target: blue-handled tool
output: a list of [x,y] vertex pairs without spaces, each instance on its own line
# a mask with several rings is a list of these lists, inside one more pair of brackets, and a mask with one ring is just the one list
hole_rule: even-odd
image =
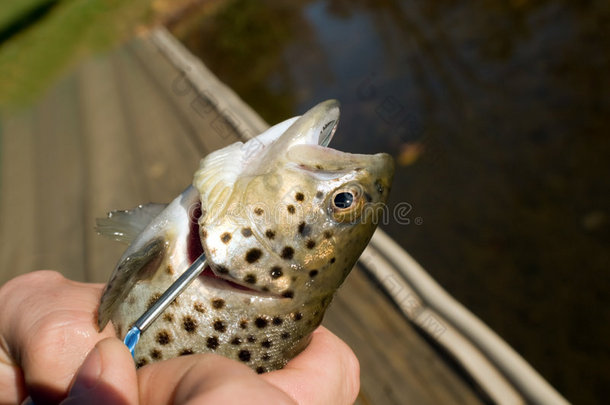
[[159,298],[143,315],[138,318],[126,335],[124,339],[124,344],[128,347],[133,357],[135,348],[139,340],[141,335],[150,325],[174,300],[204,269],[206,265],[206,259],[205,254],[201,254],[191,265]]

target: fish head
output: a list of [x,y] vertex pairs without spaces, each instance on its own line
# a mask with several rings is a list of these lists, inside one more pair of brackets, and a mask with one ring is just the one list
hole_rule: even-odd
[[248,289],[254,294],[290,300],[296,307],[314,299],[327,302],[346,277],[370,239],[378,223],[382,219],[394,171],[393,159],[385,153],[370,155],[344,153],[326,146],[334,134],[339,118],[339,103],[333,100],[318,105],[302,116],[284,122],[244,144],[236,144],[233,151],[204,159],[193,183],[200,193],[203,213],[200,219],[201,241],[211,267],[216,276]]

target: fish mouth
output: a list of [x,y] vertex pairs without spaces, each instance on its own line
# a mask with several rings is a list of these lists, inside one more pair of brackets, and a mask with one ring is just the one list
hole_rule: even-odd
[[[237,282],[230,277],[219,275],[208,263],[197,279],[208,287],[236,292],[244,294],[255,295],[263,297],[280,298],[280,296],[268,292],[255,289]],[[190,265],[201,255],[205,252],[199,235],[199,219],[202,214],[201,204],[199,200],[190,211],[189,215],[190,223],[190,227],[187,242],[187,253]]]

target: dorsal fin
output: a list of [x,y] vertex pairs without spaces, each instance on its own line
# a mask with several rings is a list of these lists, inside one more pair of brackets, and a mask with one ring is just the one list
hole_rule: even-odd
[[109,212],[107,218],[96,218],[96,230],[98,234],[120,242],[129,244],[139,234],[145,229],[147,225],[167,207],[167,204],[150,203],[142,205],[130,210],[118,210]]

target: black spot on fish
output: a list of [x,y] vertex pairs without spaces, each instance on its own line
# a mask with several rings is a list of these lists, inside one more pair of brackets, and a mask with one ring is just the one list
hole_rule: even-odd
[[244,237],[249,237],[253,235],[251,228],[242,228],[241,232]]
[[281,338],[285,340],[289,338],[290,337],[290,333],[286,332],[282,332],[280,336],[281,336]]
[[230,233],[226,232],[221,235],[221,241],[226,244],[230,241],[232,237]]
[[162,354],[160,350],[156,349],[154,349],[150,351],[150,355],[152,359],[156,360],[160,360],[162,358]]
[[267,238],[271,240],[274,239],[275,235],[275,233],[274,231],[267,229],[269,230],[266,230],[265,234]]
[[270,274],[273,279],[276,279],[282,276],[283,274],[282,270],[279,266],[275,266],[271,268],[270,273]]
[[241,338],[237,337],[234,337],[231,341],[230,343],[233,345],[240,345],[242,342]]
[[251,273],[249,274],[248,274],[244,277],[244,281],[249,284],[256,284],[257,279],[255,275]]
[[151,296],[148,301],[147,305],[147,309],[150,309],[155,303],[159,298],[161,295],[160,293],[156,293],[152,295]]
[[303,201],[305,196],[304,195],[303,193],[299,192],[298,191],[295,195],[295,199],[298,201],[302,202]]
[[261,360],[264,361],[269,361],[271,357],[270,356],[268,353],[264,353],[261,357]]
[[301,312],[296,312],[292,314],[294,320],[297,321],[301,320],[303,316]]
[[282,295],[282,297],[287,298],[293,298],[294,296],[294,292],[291,290],[289,290],[285,292]]
[[265,328],[268,324],[268,320],[260,316],[255,319],[255,325],[260,329]]
[[169,264],[166,268],[166,273],[170,275],[173,275],[174,273],[173,267],[170,265]]
[[319,165],[314,166],[317,168],[315,169],[322,170],[323,170],[323,166],[322,166],[318,164]]
[[307,249],[311,249],[310,250],[314,248],[316,244],[314,240],[309,239],[306,243],[306,244]]
[[314,270],[316,269],[309,271],[309,276],[312,278],[316,277],[318,273],[318,270]]
[[287,210],[290,214],[294,214],[296,211],[294,205],[289,205],[287,206]]
[[269,340],[267,339],[262,342],[261,341],[261,346],[265,348],[270,348],[272,346],[272,342]]
[[255,214],[260,216],[261,215],[265,212],[264,211],[262,208],[258,207],[254,209],[254,212]]
[[141,358],[137,361],[136,366],[138,368],[145,366],[147,363],[148,365],[148,360],[145,359],[145,358]]
[[364,195],[368,203],[369,201],[369,203],[372,202],[372,198],[370,194],[365,192]]
[[205,313],[206,311],[205,307],[204,306],[201,302],[195,302],[193,305],[193,309],[198,312],[201,313]]
[[258,374],[262,374],[266,371],[264,367],[260,366],[259,365],[256,369],[256,371]]
[[336,259],[337,258],[333,257],[330,259],[330,263],[332,264],[335,263]]
[[169,304],[173,306],[178,306],[179,304],[179,298],[177,297]]
[[274,317],[272,321],[273,324],[276,325],[281,325],[283,322],[282,318],[278,317]]
[[215,330],[222,333],[226,331],[226,327],[225,323],[221,320],[216,320],[215,322],[214,320],[213,326]]
[[163,318],[166,322],[173,323],[174,321],[174,317],[172,313],[166,313]]
[[196,331],[198,324],[197,326],[197,321],[193,318],[189,316],[185,316],[183,320],[183,329],[189,333],[193,333]]
[[261,289],[261,291],[265,292],[269,292],[269,288],[267,286],[263,286]]
[[311,227],[304,222],[301,222],[298,227],[298,232],[303,236],[307,236],[309,235],[311,231]]
[[328,231],[324,231],[323,236],[324,234],[324,238],[329,239],[333,236],[333,233],[332,232],[327,230]]
[[260,249],[256,248],[252,248],[246,253],[245,260],[249,263],[253,263],[257,261],[262,255],[262,251]]
[[168,331],[164,330],[162,330],[157,334],[156,339],[157,342],[162,345],[166,345],[170,343],[171,341],[171,336]]
[[288,246],[287,246],[285,247],[284,247],[281,253],[281,256],[283,259],[290,260],[293,258],[294,254],[294,250],[292,247]]
[[217,347],[218,349],[219,343],[218,338],[215,336],[211,336],[213,337],[208,337],[206,341],[206,347],[212,350],[215,350]]
[[241,320],[239,325],[240,325],[241,330],[242,329],[246,329],[248,326],[248,321],[246,320]]
[[215,309],[221,309],[224,307],[225,303],[224,299],[216,298],[211,300],[212,307]]
[[315,196],[317,199],[321,199],[323,196],[324,195],[323,192],[319,191],[318,190]]
[[254,335],[250,335],[247,337],[247,341],[250,343],[252,343],[256,342],[257,339],[256,338]]
[[238,354],[239,359],[244,362],[246,362],[250,361],[251,355],[250,351],[246,350],[240,350]]
[[179,355],[182,356],[190,355],[194,353],[192,349],[188,348],[185,348],[180,351]]

